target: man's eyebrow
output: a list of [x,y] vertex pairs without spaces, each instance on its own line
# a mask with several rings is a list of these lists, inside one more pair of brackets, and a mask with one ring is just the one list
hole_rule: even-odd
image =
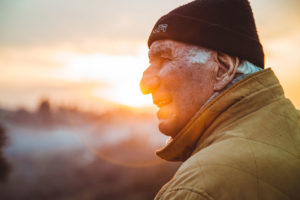
[[172,55],[172,49],[169,47],[164,46],[160,46],[155,48],[150,48],[149,52],[148,54],[150,60],[151,58],[163,55]]

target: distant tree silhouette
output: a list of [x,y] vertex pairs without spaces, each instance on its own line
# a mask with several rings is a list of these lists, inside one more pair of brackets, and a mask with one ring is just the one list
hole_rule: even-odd
[[42,99],[39,105],[38,112],[38,116],[39,114],[40,119],[44,126],[51,126],[52,124],[52,113],[49,101],[48,99]]
[[48,99],[42,99],[39,106],[38,112],[42,114],[43,115],[49,115],[51,113],[50,104]]
[[10,169],[10,167],[3,154],[3,148],[6,142],[5,130],[4,129],[0,123],[0,181],[5,181],[8,175],[8,173]]

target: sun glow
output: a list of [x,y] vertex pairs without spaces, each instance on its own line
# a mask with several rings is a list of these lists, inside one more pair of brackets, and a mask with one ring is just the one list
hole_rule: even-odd
[[97,98],[106,100],[115,103],[135,107],[141,107],[150,106],[152,103],[151,96],[143,96],[139,88],[139,82],[142,76],[142,74],[148,64],[147,49],[141,49],[137,55],[113,55],[97,53],[88,54],[61,53],[56,55],[56,60],[62,63],[64,66],[58,74],[64,79],[75,81],[87,81],[85,80],[99,82],[99,87],[94,88],[91,92],[91,95]]

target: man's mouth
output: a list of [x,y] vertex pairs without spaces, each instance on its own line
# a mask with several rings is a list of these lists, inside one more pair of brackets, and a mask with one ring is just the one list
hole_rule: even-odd
[[159,107],[161,108],[162,107],[170,103],[172,101],[169,99],[161,99],[159,100],[153,100],[153,103]]

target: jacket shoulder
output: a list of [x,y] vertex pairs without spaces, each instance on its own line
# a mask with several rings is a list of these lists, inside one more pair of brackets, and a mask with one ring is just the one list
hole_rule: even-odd
[[[183,163],[174,176],[160,191],[157,199],[191,199],[186,197],[192,196],[192,199],[233,199],[233,193],[237,193],[243,190],[237,189],[241,185],[249,187],[246,189],[250,191],[252,190],[251,185],[255,185],[256,181],[256,177],[251,174],[248,169],[242,169],[232,158],[232,156],[226,156],[224,149],[217,147],[219,148],[207,148],[195,154]],[[251,196],[249,199],[256,199],[256,196]],[[240,152],[239,157],[243,156],[243,152]],[[241,163],[245,162],[240,159]],[[246,199],[248,198],[241,198],[242,199]],[[250,182],[250,184],[246,183]]]
[[194,200],[214,200],[211,196],[207,194],[204,190],[186,187],[179,187],[171,189],[159,192],[155,199],[156,200],[181,200],[185,199]]
[[[263,147],[266,154],[262,154],[256,151],[257,146],[252,142],[246,139],[234,137],[230,137],[212,145],[196,153],[183,163],[174,176],[161,190],[159,199],[189,199],[181,197],[189,195],[200,197],[197,199],[240,199],[249,200],[263,198],[267,195],[271,195],[272,199],[290,199],[291,195],[287,195],[285,188],[281,188],[274,182],[264,177],[278,172],[283,171],[283,169],[269,169],[269,164],[273,165],[272,161],[266,163],[265,161],[272,158],[274,153],[275,158],[280,153],[271,149]],[[293,175],[298,176],[296,170]],[[266,172],[267,169],[270,173]]]

